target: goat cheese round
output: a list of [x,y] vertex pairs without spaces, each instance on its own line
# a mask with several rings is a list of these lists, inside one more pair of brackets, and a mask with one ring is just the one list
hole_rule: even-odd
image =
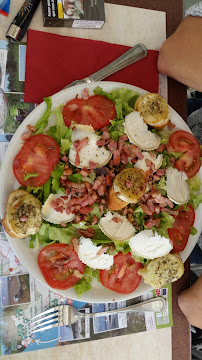
[[129,241],[129,245],[131,249],[132,254],[145,258],[150,259],[154,259],[168,254],[173,248],[168,238],[163,237],[156,232],[154,234],[152,230],[144,230],[133,236]]
[[92,268],[97,269],[109,269],[112,267],[114,259],[113,255],[106,254],[104,253],[98,254],[100,250],[101,252],[102,246],[95,246],[91,240],[90,238],[80,237],[80,242],[78,254],[80,260],[85,264]]
[[175,168],[169,167],[166,171],[167,178],[166,181],[167,191],[167,195],[171,201],[172,201],[177,204],[184,204],[188,202],[190,195],[189,187],[187,182],[186,180],[188,179],[186,173],[181,171],[179,171]]
[[[41,214],[43,219],[51,223],[55,224],[59,224],[73,221],[76,215],[72,213],[68,214],[67,213],[65,209],[66,205],[69,201],[71,197],[71,195],[67,196],[59,194],[50,194],[48,198],[42,207]],[[56,207],[55,205],[55,209],[51,203],[55,202],[59,201],[57,206],[64,206],[64,207],[63,211],[56,211]],[[60,201],[61,205],[59,205]]]
[[115,241],[125,241],[132,237],[135,233],[135,229],[131,223],[129,221],[126,216],[120,215],[120,214],[116,212],[112,214],[109,210],[100,220],[98,225],[105,235],[109,237],[111,239]]
[[[95,167],[99,167],[103,166],[107,164],[111,157],[111,151],[107,150],[104,146],[100,147],[96,144],[99,139],[99,137],[95,132],[92,126],[84,125],[76,125],[72,132],[71,139],[73,143],[71,146],[69,153],[69,159],[70,163],[80,168],[90,168],[90,164],[91,162],[95,164]],[[86,143],[78,152],[75,146],[76,141],[82,141],[86,138]],[[76,160],[79,156],[79,165]]]
[[133,111],[125,117],[125,131],[129,138],[130,142],[134,144],[143,150],[153,150],[157,149],[160,144],[161,139],[160,138],[157,134],[153,133],[149,130],[147,125],[144,121],[142,116],[141,116],[139,112],[135,111]]
[[137,163],[134,164],[134,168],[138,168],[144,170],[142,171],[146,172],[151,169],[150,168],[147,164],[148,164],[147,160],[153,164],[154,170],[153,169],[154,173],[157,169],[159,169],[162,164],[163,159],[163,155],[161,154],[160,154],[156,156],[153,154],[148,153],[150,152],[145,152],[145,151],[141,153],[144,157],[142,160],[138,159]]

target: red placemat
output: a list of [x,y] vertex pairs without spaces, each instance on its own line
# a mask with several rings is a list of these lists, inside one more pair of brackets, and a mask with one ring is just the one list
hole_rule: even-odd
[[[75,80],[83,79],[105,66],[127,51],[131,47],[120,45],[112,44],[101,41],[89,40],[77,38],[62,36],[34,30],[29,30],[28,35],[26,61],[25,88],[24,102],[40,103],[44,97],[50,96],[59,91],[67,85]],[[111,81],[122,82],[140,87],[151,92],[158,92],[158,76],[157,63],[158,51],[149,50],[147,57],[121,70],[105,79]]]

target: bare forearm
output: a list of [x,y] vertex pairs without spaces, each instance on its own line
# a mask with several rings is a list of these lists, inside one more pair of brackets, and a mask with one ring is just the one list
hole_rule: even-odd
[[202,275],[201,275],[191,288],[184,291],[179,295],[178,300],[179,306],[189,322],[193,325],[201,329],[202,329]]
[[186,85],[191,87],[196,90],[202,91],[202,43],[201,39],[202,29],[202,17],[197,17],[189,16],[183,20],[183,21],[173,35],[166,40],[163,44],[160,50],[158,61],[158,68],[159,72],[169,76]]

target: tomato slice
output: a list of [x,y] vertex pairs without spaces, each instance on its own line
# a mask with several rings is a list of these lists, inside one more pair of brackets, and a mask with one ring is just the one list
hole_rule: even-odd
[[174,251],[179,252],[179,251],[183,251],[187,244],[189,236],[191,230],[190,227],[193,226],[195,219],[195,212],[193,208],[193,207],[188,204],[188,211],[185,211],[184,207],[182,206],[180,207],[178,215],[175,217],[175,221],[173,225],[173,227],[168,229],[168,234],[171,241],[172,242]]
[[78,124],[88,125],[92,125],[93,129],[100,129],[110,124],[110,120],[113,120],[116,114],[116,110],[113,102],[109,99],[104,96],[98,95],[93,95],[86,100],[80,99],[75,99],[71,100],[64,106],[63,111],[63,116],[65,124],[69,127],[72,121]]
[[41,250],[38,257],[38,264],[43,275],[46,281],[52,288],[62,290],[67,289],[71,287],[79,281],[80,277],[75,275],[75,269],[81,274],[83,274],[85,269],[85,265],[81,262],[76,253],[70,245],[63,244],[59,243],[60,244],[52,244],[48,245]]
[[191,134],[185,131],[180,130],[175,132],[170,136],[169,141],[172,146],[176,151],[184,152],[195,149],[194,150],[194,154],[200,156],[201,154],[200,145],[197,139]]
[[190,230],[189,229],[186,233],[185,230],[182,234],[179,230],[179,229],[172,227],[174,228],[169,228],[168,231],[169,237],[173,245],[173,248],[175,252],[183,251],[187,244],[190,232]]
[[114,264],[110,270],[100,270],[100,279],[103,286],[109,289],[119,293],[126,294],[133,292],[138,286],[141,280],[141,276],[137,272],[142,266],[142,264],[137,262],[132,258],[131,253],[128,253],[125,255],[120,252],[114,258]]
[[193,148],[193,149],[186,152],[175,162],[175,167],[180,171],[184,171],[187,175],[188,178],[191,178],[197,174],[197,173],[200,169],[201,165],[201,161],[199,156],[196,152],[195,154],[195,148]]
[[[24,143],[20,151],[14,159],[13,164],[13,169],[15,176],[21,185],[26,186],[41,186],[47,181],[51,174],[51,172],[57,164],[59,160],[60,156],[60,150],[58,145],[56,141],[49,136],[40,134],[31,137]],[[26,176],[30,177],[26,181]]]
[[188,204],[187,203],[188,210],[186,211],[182,205],[178,211],[178,215],[175,217],[175,221],[174,223],[176,227],[180,224],[181,224],[188,227],[193,226],[195,219],[195,212],[192,206]]

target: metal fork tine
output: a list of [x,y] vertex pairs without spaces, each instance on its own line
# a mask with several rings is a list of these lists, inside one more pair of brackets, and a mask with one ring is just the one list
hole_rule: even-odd
[[[53,321],[58,321],[58,315],[57,315],[53,314],[53,315],[50,315],[42,319],[31,322],[31,328],[36,326],[40,326],[45,325]],[[56,316],[52,316],[54,315],[55,315]]]
[[31,318],[31,321],[39,317],[41,318],[42,317],[47,314],[52,313],[58,311],[59,307],[60,306],[55,306],[57,307],[51,308],[41,313],[36,315]]
[[58,319],[58,313],[53,313],[47,316],[33,321],[31,319],[31,327],[38,324],[44,324],[46,320],[51,319],[51,320],[56,319]]
[[45,321],[44,321],[39,324],[32,326],[32,323],[31,326],[31,331],[36,329],[39,328],[43,329],[45,325],[57,323],[58,325],[58,318],[52,318],[52,319]]
[[31,334],[41,331],[43,331],[51,328],[58,327],[58,322],[55,322],[57,323],[52,323],[54,324],[50,325],[40,328],[37,327],[36,329],[32,330],[31,329]]

